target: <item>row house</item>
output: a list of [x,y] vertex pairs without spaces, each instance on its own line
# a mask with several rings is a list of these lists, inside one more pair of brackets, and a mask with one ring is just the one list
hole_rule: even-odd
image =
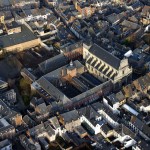
[[80,118],[77,111],[75,110],[71,110],[73,111],[70,111],[60,115],[59,118],[60,123],[64,126],[67,131],[73,131],[75,127],[79,126],[80,124],[81,126]]
[[56,137],[56,134],[49,121],[47,121],[45,122],[40,124],[30,129],[29,130],[29,135],[35,137],[36,140],[37,138],[37,140],[41,138],[45,138],[50,142],[55,141]]
[[19,139],[21,144],[24,148],[26,150],[32,150],[36,149],[37,150],[41,150],[41,148],[40,144],[31,138],[29,138],[24,134],[23,134],[19,136]]
[[8,138],[6,139],[10,139],[14,137],[15,135],[15,130],[14,126],[10,125],[6,120],[7,119],[2,118],[1,120],[0,118],[0,139],[2,140]]

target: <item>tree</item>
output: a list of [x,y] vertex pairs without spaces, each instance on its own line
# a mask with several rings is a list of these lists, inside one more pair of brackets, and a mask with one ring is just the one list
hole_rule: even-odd
[[23,100],[23,101],[26,106],[29,105],[30,101],[30,97],[31,93],[30,85],[28,81],[26,79],[22,78],[19,83],[19,86],[20,90]]

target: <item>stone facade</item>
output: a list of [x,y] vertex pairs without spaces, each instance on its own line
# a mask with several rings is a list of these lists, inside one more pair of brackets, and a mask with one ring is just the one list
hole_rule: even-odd
[[[128,59],[125,58],[121,60],[119,60],[112,55],[107,52],[103,49],[102,51],[105,53],[105,57],[107,57],[108,54],[110,59],[113,58],[112,63],[111,63],[105,62],[106,59],[105,60],[101,58],[101,52],[99,52],[100,56],[100,57],[96,55],[89,51],[89,49],[92,47],[85,47],[84,45],[83,52],[83,58],[85,59],[86,65],[87,70],[92,74],[102,81],[105,82],[109,80],[110,80],[115,84],[119,83],[120,86],[127,83],[131,78],[132,70],[132,68],[130,68],[128,63]],[[93,51],[99,51],[103,48],[98,47],[100,46],[95,46]],[[113,67],[113,64],[111,64],[116,62],[114,62],[115,60],[118,64],[118,67],[115,67],[116,66],[115,63]],[[96,49],[97,48],[99,49]]]
[[14,45],[7,47],[5,47],[6,51],[10,52],[11,51],[16,51],[17,52],[22,51],[26,49],[34,47],[40,44],[40,39],[34,39],[34,40],[23,43],[17,44],[18,45]]

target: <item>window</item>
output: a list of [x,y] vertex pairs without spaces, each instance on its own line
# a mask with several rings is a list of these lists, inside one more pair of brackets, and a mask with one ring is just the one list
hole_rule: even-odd
[[97,70],[95,70],[96,75],[97,74]]

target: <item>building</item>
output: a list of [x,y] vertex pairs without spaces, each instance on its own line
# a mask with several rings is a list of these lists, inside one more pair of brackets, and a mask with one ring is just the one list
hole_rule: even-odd
[[116,143],[114,142],[120,142],[123,148],[121,149],[125,148],[129,148],[129,149],[136,145],[137,143],[136,138],[136,134],[131,130],[127,127],[124,125],[122,124],[112,132],[115,134],[113,134],[116,139],[112,142]]
[[0,150],[12,150],[12,143],[7,139],[6,139],[0,142]]
[[38,99],[36,97],[32,97],[34,98],[30,101],[30,108],[32,109],[28,109],[27,112],[30,117],[31,115],[31,119],[32,117],[36,122],[41,123],[39,122],[47,120],[51,111],[51,105],[46,105],[43,99],[42,98]]
[[36,123],[32,118],[27,115],[26,114],[23,118],[23,123],[25,124],[30,128],[34,127],[36,124]]
[[25,68],[24,67],[21,71],[21,75],[27,80],[32,83],[32,82],[36,80],[36,78],[33,74],[31,69],[31,71]]
[[8,83],[0,79],[0,91],[2,91],[8,88]]
[[47,121],[45,122],[33,127],[34,128],[29,129],[29,132],[30,136],[33,136],[37,138],[37,139],[41,138],[45,138],[50,142],[55,141],[56,135],[56,134],[49,121]]
[[88,134],[86,130],[80,125],[80,126],[75,127],[74,131],[82,138],[86,137]]
[[92,75],[88,73],[83,65],[77,60],[73,62],[72,61],[68,64],[57,69],[43,76],[34,82],[33,82],[31,86],[33,90],[35,90],[46,98],[47,96],[47,99],[50,95],[55,99],[56,99],[58,106],[62,106],[58,108],[62,110],[64,106],[66,110],[72,107],[78,106],[78,107],[82,105],[82,104],[86,104],[90,102],[94,101],[104,94],[104,95],[109,92],[112,88],[112,84],[108,81],[104,83],[103,83]]
[[[32,31],[27,27],[25,25],[21,25],[21,31],[20,33],[17,27],[17,31],[18,33],[7,35],[1,36],[0,39],[1,42],[0,43],[1,48],[5,49],[7,51],[21,51],[25,49],[34,47],[40,44],[40,39],[36,37]],[[10,32],[13,33],[13,31]],[[14,32],[16,32],[15,30]]]
[[0,8],[3,8],[3,10],[7,10],[12,8],[12,6],[9,0],[1,0],[0,3]]
[[97,102],[93,104],[92,105],[93,109],[98,112],[107,123],[113,128],[115,128],[119,126],[118,120],[119,122],[119,117],[114,113],[113,112],[110,108],[109,110],[109,107],[107,107],[102,103]]
[[75,4],[75,7],[80,13],[83,18],[90,17],[93,13],[94,15],[95,9],[96,11],[95,7],[93,7],[87,2],[79,2],[75,1],[74,6]]
[[18,0],[20,1],[16,0],[10,0],[10,4],[11,3],[13,7],[18,8],[25,8],[23,9],[27,8],[25,9],[32,9],[30,8],[37,7],[38,8],[40,4],[39,0]]
[[15,21],[14,17],[11,11],[8,10],[3,12],[4,14],[4,21],[1,23],[10,23],[14,21]]
[[36,150],[34,149],[38,150],[41,150],[41,148],[40,144],[31,138],[29,138],[25,135],[23,134],[19,136],[19,139],[21,144],[25,149],[26,150]]
[[41,72],[45,74],[53,71],[63,66],[68,64],[68,60],[67,57],[64,56],[64,54],[60,54],[47,60],[39,64],[38,63],[39,68],[41,71]]
[[89,134],[96,134],[100,133],[100,129],[103,124],[104,124],[104,120],[103,120],[101,115],[94,110],[91,106],[87,106],[87,107],[82,108],[78,110],[80,117],[81,115],[80,120],[81,122],[84,127],[88,130]]
[[136,88],[138,90],[142,92],[147,93],[148,90],[149,92],[150,88],[150,73],[148,73],[144,76],[141,76],[141,77],[134,81],[133,80],[133,84]]
[[103,98],[103,103],[108,107],[115,113],[119,113],[118,109],[120,105],[119,102],[120,101],[116,98],[115,94],[112,94]]
[[53,117],[49,119],[49,120],[54,128],[56,134],[61,134],[61,127],[58,119],[56,118],[58,117]]
[[105,81],[103,82],[110,80],[115,86],[116,87],[121,87],[122,85],[126,85],[132,78],[132,69],[129,65],[127,57],[121,60],[116,57],[108,52],[104,49],[96,44],[91,45],[93,46],[84,46],[83,51],[83,58],[85,59],[86,63],[86,67],[88,71],[102,81]]
[[67,112],[63,114],[60,114],[59,119],[59,120],[65,128],[67,131],[73,131],[75,127],[79,126],[80,124],[81,126],[80,118],[78,113],[77,110],[74,110]]
[[78,59],[76,58],[81,58],[83,54],[83,42],[81,41],[79,42],[78,42],[74,44],[68,46],[62,49],[61,48],[61,52],[71,61],[72,60]]
[[47,142],[45,138],[41,137],[39,138],[39,142],[43,150],[48,150],[49,148],[49,143]]
[[126,98],[122,91],[119,92],[115,94],[115,95],[119,102],[119,104],[120,106],[124,104],[125,102],[126,104]]
[[24,15],[22,15],[26,17],[22,17],[25,21],[29,21],[42,20],[46,20],[48,16],[52,13],[49,9],[45,8],[40,8],[42,9],[37,8],[35,9],[28,9],[24,10]]
[[14,90],[15,89],[10,89],[12,90],[6,91],[6,92],[2,94],[2,98],[5,99],[8,103],[9,104],[13,104],[17,102],[16,93]]
[[47,1],[49,5],[54,6],[56,6],[58,4],[58,0],[45,0]]
[[2,140],[8,138],[6,139],[10,139],[14,137],[15,135],[15,128],[6,121],[7,120],[3,118],[1,119],[0,120],[0,139]]
[[4,24],[6,25],[6,30],[8,35],[15,34],[16,33],[20,33],[21,31],[21,27],[18,23],[13,21],[14,22]]
[[14,111],[12,111],[8,117],[7,115],[7,120],[15,127],[21,126],[23,122],[22,123],[23,119],[22,121],[22,115],[21,114]]

